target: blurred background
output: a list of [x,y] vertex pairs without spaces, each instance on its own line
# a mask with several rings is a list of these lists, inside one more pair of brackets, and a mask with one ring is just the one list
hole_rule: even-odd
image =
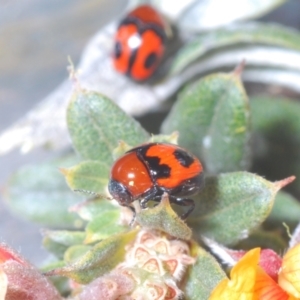
[[[76,64],[85,45],[94,33],[110,20],[119,16],[127,5],[126,1],[108,0],[68,0],[64,1],[56,0],[47,1],[37,0],[20,1],[12,0],[0,0],[0,127],[0,132],[20,118],[36,104],[51,92],[64,80],[68,77],[67,67],[69,63],[67,57],[71,57],[72,61]],[[4,241],[19,251],[34,263],[40,263],[47,253],[42,251],[40,230],[39,226],[15,217],[7,211],[1,198],[0,205],[0,241]],[[10,175],[22,165],[32,162],[41,162],[56,154],[41,150],[22,156],[16,151],[0,158],[0,186],[2,187]]]
[[[70,56],[75,65],[78,61],[81,53],[91,36],[110,20],[119,18],[126,7],[128,1],[106,0],[52,0],[48,1],[36,0],[19,1],[13,0],[0,0],[0,121],[0,131],[2,131],[22,116],[57,87],[68,75],[67,69],[68,63],[67,57]],[[47,254],[42,249],[41,242],[40,227],[31,223],[19,219],[9,213],[1,198],[0,205],[0,241],[4,241],[19,251],[27,258],[38,265]],[[0,158],[0,187],[19,166],[32,162],[41,162],[56,154],[40,150],[24,156],[22,156],[16,151]],[[266,21],[272,21],[300,29],[300,20],[299,16],[300,6],[300,0],[292,0],[260,19]]]

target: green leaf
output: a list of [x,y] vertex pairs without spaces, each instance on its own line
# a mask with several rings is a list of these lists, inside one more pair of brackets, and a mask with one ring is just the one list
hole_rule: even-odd
[[136,221],[144,228],[155,230],[159,230],[165,232],[171,236],[179,239],[188,240],[192,237],[192,231],[185,223],[173,210],[170,204],[169,199],[167,194],[165,193],[157,206],[142,210],[136,215]]
[[82,244],[85,238],[85,232],[81,231],[75,231],[59,230],[55,231],[49,230],[43,230],[43,246],[50,252],[56,255],[58,258],[62,259],[64,256],[64,254],[68,247],[74,245],[78,244]]
[[[51,278],[51,281],[54,285],[61,295],[67,297],[70,293],[70,283],[68,279],[63,277],[58,277],[60,276]],[[40,269],[42,272],[46,272],[53,269],[53,268],[57,268],[65,266],[65,262],[63,261],[56,261],[54,262],[49,262],[45,265],[40,268]]]
[[68,279],[66,278],[60,277],[56,277],[58,278],[52,278],[52,280],[51,281],[60,294],[61,295],[65,297],[67,297],[71,292],[70,287],[70,283]]
[[176,131],[172,133],[167,135],[162,134],[152,135],[150,141],[148,142],[152,142],[165,143],[178,144],[178,139],[179,135],[177,131]]
[[61,169],[61,170],[65,176],[67,182],[69,186],[72,190],[77,190],[90,191],[96,193],[103,193],[107,187],[109,179],[109,172],[110,168],[106,163],[98,161],[85,161],[81,163],[68,169]]
[[74,147],[83,158],[89,160],[97,160],[106,163],[108,167],[113,163],[112,154],[113,151],[121,140],[133,146],[145,142],[149,137],[148,133],[132,118],[119,108],[116,104],[106,97],[96,92],[78,89],[73,93],[67,113],[67,123]]
[[266,180],[259,176],[246,172],[236,172],[218,175],[217,177],[210,177],[206,178],[205,186],[195,199],[197,204],[193,214],[188,218],[188,223],[199,236],[203,235],[225,245],[232,245],[245,238],[266,219],[272,208],[277,191],[284,186],[293,180],[293,178],[289,178],[273,183]]
[[[250,102],[252,117],[252,124],[254,135],[254,142],[255,144],[253,156],[254,160],[253,171],[268,177],[272,180],[276,180],[287,176],[294,175],[298,178],[300,178],[300,102],[289,99],[272,97],[262,97],[252,98]],[[289,188],[299,195],[300,191],[300,186],[297,179]]]
[[171,69],[171,74],[179,74],[188,66],[195,63],[196,60],[205,59],[205,56],[209,53],[227,47],[251,45],[255,44],[280,47],[298,51],[300,50],[300,35],[298,31],[276,24],[267,24],[255,22],[251,22],[227,27],[198,35],[192,40],[184,45],[180,50],[174,60]]
[[43,233],[44,237],[48,237],[50,239],[55,242],[66,246],[70,246],[83,243],[86,235],[84,231],[77,231],[59,230],[43,230]]
[[83,256],[86,255],[87,252],[91,250],[92,247],[88,245],[75,245],[71,246],[65,251],[64,256],[64,261],[68,264],[73,263],[79,259]]
[[56,260],[54,261],[46,262],[46,264],[41,267],[40,270],[44,272],[46,272],[54,269],[55,268],[60,268],[65,266],[65,262],[61,260],[61,261]]
[[187,87],[181,92],[177,101],[162,126],[162,132],[169,133],[179,130],[179,144],[185,147],[203,159],[207,172],[213,173],[234,171],[247,169],[250,162],[250,150],[249,146],[250,130],[248,99],[237,72],[228,74],[214,74],[206,77]]
[[133,230],[126,233],[117,234],[110,237],[100,242],[95,245],[87,252],[77,260],[66,267],[55,269],[51,271],[46,273],[49,276],[55,275],[66,276],[74,280],[79,283],[86,284],[90,282],[94,279],[107,273],[115,267],[119,263],[124,259],[126,253],[125,246],[133,240],[137,234],[137,230]]
[[114,234],[124,232],[128,230],[128,226],[122,226],[120,223],[120,215],[121,211],[119,210],[113,210],[109,211],[105,211],[104,213],[98,215],[95,219],[88,223],[87,227],[86,228],[86,236],[85,243],[92,243],[109,237],[113,235]]
[[97,218],[104,213],[115,210],[119,210],[119,207],[116,206],[107,200],[100,197],[98,198],[94,198],[87,201],[77,206],[75,210],[78,213],[81,218],[87,221],[91,221]]
[[53,240],[47,236],[46,235],[43,239],[42,245],[47,251],[51,253],[59,259],[62,260],[64,256],[65,251],[68,249],[68,246],[57,242]]
[[214,288],[222,279],[226,278],[226,275],[214,257],[202,248],[195,243],[193,243],[192,246],[193,256],[196,256],[196,261],[194,265],[190,267],[188,273],[184,292],[185,296],[185,299],[190,300],[208,299],[210,294]]
[[36,165],[31,165],[23,167],[16,172],[9,180],[5,192],[5,198],[10,209],[15,213],[22,217],[46,226],[65,228],[79,228],[83,226],[83,223],[77,215],[68,211],[70,207],[74,205],[80,201],[80,197],[73,194],[67,186],[63,177],[58,170],[58,166],[74,164],[75,158],[58,160],[52,163],[47,163]]
[[274,205],[269,216],[268,217],[265,223],[269,226],[274,226],[274,224],[276,224],[280,226],[283,226],[283,222],[284,223],[288,224],[291,228],[291,226],[296,226],[300,221],[300,204],[298,200],[291,195],[283,191],[280,191],[276,196]]

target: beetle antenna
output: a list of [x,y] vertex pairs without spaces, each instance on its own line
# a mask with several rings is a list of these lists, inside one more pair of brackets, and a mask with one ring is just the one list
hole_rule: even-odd
[[87,199],[80,203],[78,203],[74,205],[69,208],[69,211],[75,212],[79,210],[82,207],[94,201],[105,199],[108,200],[113,200],[113,199],[109,197],[102,194],[101,194],[91,191],[79,189],[73,190],[75,192],[85,193],[94,196],[88,199]]
[[100,195],[99,194],[95,192],[87,190],[81,189],[76,189],[72,191],[77,192],[91,195],[96,196]]
[[104,198],[108,200],[112,200],[113,198],[107,196],[102,194],[97,193],[92,191],[81,189],[76,189],[72,191],[77,192],[90,195],[94,197],[95,198]]

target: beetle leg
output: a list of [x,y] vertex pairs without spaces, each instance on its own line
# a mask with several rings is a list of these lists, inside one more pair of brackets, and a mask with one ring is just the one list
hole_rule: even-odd
[[136,217],[136,212],[134,207],[130,206],[125,206],[127,207],[133,212],[133,216],[132,219],[129,224],[130,227],[133,225]]
[[160,201],[162,196],[162,192],[161,194],[160,191],[159,192],[155,186],[154,188],[149,191],[148,192],[140,201],[141,208],[144,209],[148,207],[146,206],[149,201]]
[[186,219],[194,209],[195,207],[195,205],[194,200],[190,199],[187,199],[177,198],[173,196],[169,195],[170,202],[181,206],[189,206],[189,209],[185,213],[181,215],[181,219]]
[[155,198],[153,194],[152,193],[148,195],[141,200],[140,199],[140,204],[142,209],[144,209],[148,206],[146,206],[149,201],[152,200],[154,199],[152,198]]
[[[164,195],[158,195],[154,197],[150,200],[157,202],[161,202],[162,196]],[[155,207],[160,204],[158,203],[153,206],[154,207]]]

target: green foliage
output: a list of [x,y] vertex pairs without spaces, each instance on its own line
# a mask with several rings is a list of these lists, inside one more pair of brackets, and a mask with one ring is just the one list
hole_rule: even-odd
[[66,267],[58,268],[53,271],[49,271],[47,275],[55,275],[66,276],[71,278],[77,282],[85,284],[89,282],[98,277],[107,273],[111,270],[120,262],[124,259],[126,251],[125,250],[125,245],[131,242],[134,238],[137,233],[136,229],[123,234],[114,235],[96,244],[90,249],[86,251],[86,247],[82,252],[82,246],[79,252],[79,258],[78,255],[78,248],[75,250],[77,259]]
[[86,160],[97,160],[110,166],[113,160],[111,154],[121,140],[130,145],[135,145],[144,142],[149,136],[147,132],[133,119],[124,112],[108,98],[98,93],[81,89],[77,89],[73,94],[71,100],[67,113],[67,121],[69,130],[75,150]]
[[[240,68],[231,73],[220,73],[209,75],[184,88],[162,126],[163,135],[153,136],[150,141],[176,142],[177,136],[171,132],[179,131],[179,143],[199,156],[205,167],[205,184],[199,194],[193,197],[196,207],[186,222],[180,219],[180,211],[184,209],[170,204],[166,193],[156,207],[150,204],[148,209],[141,210],[138,204],[134,204],[137,214],[133,224],[181,240],[190,241],[192,253],[196,260],[195,264],[189,267],[184,288],[187,299],[206,299],[213,288],[225,275],[220,266],[211,255],[197,244],[204,237],[224,245],[229,245],[247,249],[258,246],[269,247],[281,252],[286,247],[285,235],[279,235],[273,230],[282,227],[283,222],[294,227],[299,220],[300,205],[291,195],[278,191],[294,178],[289,178],[281,181],[271,182],[258,175],[245,171],[252,162],[255,168],[262,157],[275,157],[279,160],[280,151],[274,148],[276,143],[291,141],[287,144],[298,161],[298,138],[293,137],[300,129],[298,104],[288,100],[260,98],[252,100],[250,110],[247,97],[239,76]],[[53,210],[49,217],[43,209],[33,214],[36,219],[41,218],[46,225],[59,224],[63,229],[76,224],[85,224],[84,230],[75,231],[61,230],[44,230],[44,246],[57,257],[59,263],[57,267],[47,272],[48,275],[65,276],[84,284],[110,272],[116,265],[125,259],[126,248],[136,237],[139,227],[130,230],[128,225],[133,220],[132,212],[126,208],[122,210],[106,196],[110,168],[113,161],[131,147],[149,141],[149,135],[138,123],[124,113],[107,98],[97,93],[77,89],[72,97],[68,110],[68,124],[75,149],[84,160],[70,167],[71,163],[62,163],[60,170],[70,188],[84,192],[92,192],[95,196],[79,204],[76,199],[67,189],[61,177],[54,176],[49,166],[39,166],[39,170],[46,169],[45,176],[40,175],[38,179],[31,179],[34,171],[21,171],[12,179],[9,191],[13,199],[19,199],[22,185],[32,182],[29,186],[33,198],[39,190],[39,197],[55,199],[51,193],[55,191],[61,205],[46,204]],[[49,174],[55,178],[54,183],[41,194],[40,191],[48,181]],[[72,214],[67,213],[68,195],[72,195]],[[290,163],[285,169],[288,176],[290,170],[298,171],[297,166]],[[251,136],[259,140],[254,148],[250,147]],[[279,171],[282,162],[277,162],[272,168]],[[282,136],[272,135],[275,128],[280,131]],[[250,124],[252,118],[253,136]],[[26,208],[25,214],[31,216]]]
[[163,195],[161,202],[156,206],[150,209],[142,211],[137,215],[136,220],[142,227],[155,230],[159,230],[168,234],[176,238],[184,240],[190,240],[192,234],[191,230],[178,216],[172,209],[168,200],[168,195]]
[[298,200],[290,194],[286,192],[282,191],[280,191],[277,195],[272,210],[267,219],[265,223],[265,225],[271,226],[272,227],[278,225],[282,226],[283,222],[289,224],[289,226],[294,227],[299,223],[300,209],[300,204]]
[[127,230],[127,226],[123,226],[119,224],[120,216],[120,210],[115,209],[117,210],[104,211],[106,212],[99,215],[94,219],[87,224],[86,229],[86,237],[85,242],[87,243],[91,243],[107,238],[113,234],[116,233],[124,232]]
[[[254,164],[253,171],[265,175],[273,181],[285,176],[294,175],[298,178],[300,178],[300,126],[300,103],[291,99],[271,97],[258,97],[251,99],[252,124],[254,135],[254,142],[257,146],[253,148]],[[291,189],[299,195],[300,193],[300,187],[297,181],[291,185]]]
[[250,131],[250,125],[248,99],[237,72],[228,74],[214,74],[203,78],[191,85],[187,86],[179,96],[177,101],[169,114],[163,124],[162,129],[163,133],[170,133],[175,130],[179,130],[179,144],[189,149],[203,159],[206,168],[206,172],[216,174],[222,172],[228,172],[238,170],[244,170],[248,168],[250,161],[250,151],[249,147]]
[[193,253],[197,259],[195,263],[191,269],[190,267],[187,277],[187,283],[185,287],[185,294],[187,298],[191,300],[204,299],[208,298],[212,290],[219,281],[226,277],[225,273],[220,266],[213,256],[203,249],[196,244],[192,244],[192,249]]
[[254,174],[245,172],[232,172],[234,173],[221,174],[216,177],[210,177],[206,178],[205,186],[197,197],[197,206],[193,214],[188,220],[188,224],[193,228],[195,233],[208,237],[217,241],[222,244],[233,245],[245,237],[262,223],[267,217],[272,208],[278,187],[274,184]]
[[[22,168],[10,179],[6,192],[9,207],[22,216],[47,226],[60,228],[60,230],[44,230],[43,246],[56,257],[57,261],[46,266],[47,275],[68,277],[81,284],[87,284],[101,276],[106,275],[126,259],[127,251],[142,230],[146,229],[159,234],[165,239],[185,241],[190,249],[192,261],[182,281],[182,287],[186,299],[207,299],[215,285],[227,275],[208,249],[199,245],[211,239],[217,244],[246,249],[257,247],[271,248],[278,252],[284,251],[288,244],[286,224],[289,229],[295,228],[300,218],[300,205],[296,197],[300,194],[299,184],[295,182],[290,188],[294,195],[279,190],[292,181],[292,177],[281,179],[293,175],[300,177],[300,104],[294,100],[264,96],[248,98],[240,77],[243,67],[243,63],[231,73],[214,73],[189,83],[180,91],[172,108],[161,126],[161,134],[152,136],[135,120],[124,112],[110,99],[100,93],[76,87],[67,109],[67,123],[74,149],[82,161],[73,155],[51,163]],[[136,213],[135,219],[131,211],[114,203],[107,192],[111,166],[115,160],[130,148],[148,142],[160,142],[177,143],[177,136],[179,145],[194,153],[203,164],[206,177],[204,186],[198,194],[192,197],[197,206],[187,220],[179,218],[182,208],[170,203],[166,192],[158,204],[150,201],[148,209],[141,209],[138,202],[133,203]],[[249,23],[202,33],[184,45],[173,61],[170,76],[185,74],[180,80],[184,82],[192,78],[188,71],[225,49],[239,50],[249,46],[275,47],[289,51],[300,51],[300,37],[298,33],[284,27],[272,24]],[[131,266],[132,277],[156,278],[149,270],[139,272],[139,266]],[[80,204],[80,198],[69,189],[93,196]],[[139,247],[135,253],[138,258],[146,253],[147,248]],[[157,268],[167,268],[165,262]],[[185,13],[193,14],[188,8]],[[162,251],[158,256],[165,257]],[[272,6],[279,2],[274,0]]]
[[80,228],[84,224],[80,218],[75,214],[69,212],[69,208],[77,203],[81,200],[78,195],[74,195],[66,185],[64,180],[59,171],[58,167],[65,166],[69,166],[77,161],[73,156],[60,159],[54,162],[22,167],[21,169],[10,178],[6,192],[7,204],[12,211],[22,217],[41,224],[45,226],[71,228]]
[[69,186],[72,190],[77,190],[90,191],[96,193],[100,193],[104,190],[108,183],[109,169],[108,164],[100,161],[85,161],[77,165],[68,169],[60,169],[65,176],[67,182]]
[[[267,218],[266,224],[281,221],[292,222],[297,217],[288,217],[288,211],[281,210],[280,205],[288,196],[279,195],[274,206],[275,198],[278,190],[293,179],[273,183],[257,175],[243,171],[249,166],[252,153],[249,142],[251,135],[250,118],[251,112],[248,104],[248,100],[237,71],[227,74],[212,74],[184,88],[162,127],[164,134],[179,130],[179,143],[200,156],[208,172],[216,175],[206,177],[204,188],[194,197],[196,208],[185,224],[172,209],[166,195],[158,205],[145,210],[137,211],[135,222],[144,228],[163,232],[178,239],[190,240],[192,235],[199,241],[203,235],[225,245],[239,245],[243,248],[262,245],[273,245],[273,249],[280,250],[284,249],[285,241],[275,234],[259,228]],[[62,242],[59,237],[66,233],[46,234],[44,243],[59,259],[63,258],[69,265],[54,269],[48,274],[68,276],[81,283],[86,283],[110,270],[125,257],[120,249],[133,238],[127,239],[127,225],[119,222],[122,212],[103,197],[106,191],[109,169],[114,157],[118,157],[128,149],[127,143],[133,146],[146,141],[148,136],[139,125],[127,116],[128,121],[126,135],[119,131],[119,139],[124,139],[126,143],[120,144],[119,148],[109,148],[97,152],[100,156],[96,157],[94,151],[88,141],[95,139],[95,126],[86,125],[84,134],[85,142],[81,144],[82,132],[74,127],[74,123],[90,124],[91,120],[100,119],[103,114],[98,107],[94,112],[94,103],[110,101],[97,93],[76,91],[68,111],[68,121],[75,148],[86,160],[70,168],[62,170],[70,187],[75,189],[92,191],[101,195],[73,208],[87,224],[78,241],[72,233],[64,238],[69,242]],[[224,277],[224,273],[214,259],[194,242],[194,249],[197,261],[189,271],[185,289],[189,299],[196,299],[196,295],[205,298],[220,279]],[[117,122],[107,131],[114,130],[113,137],[125,121],[119,117],[120,109],[113,105],[114,109],[110,111],[110,119]],[[99,142],[95,147],[99,149],[103,146],[101,140],[110,138],[101,130],[97,130]],[[175,136],[153,136],[152,140],[173,141]],[[83,104],[85,109],[77,109],[75,114],[73,108]],[[297,207],[293,200],[288,199],[289,203]],[[211,147],[207,147],[209,136]],[[115,139],[115,147],[119,142]],[[226,171],[236,171],[221,174]],[[128,210],[130,220],[132,216]],[[140,133],[137,137],[137,128]],[[138,139],[135,143],[133,137]],[[107,158],[109,152],[111,157]]]

